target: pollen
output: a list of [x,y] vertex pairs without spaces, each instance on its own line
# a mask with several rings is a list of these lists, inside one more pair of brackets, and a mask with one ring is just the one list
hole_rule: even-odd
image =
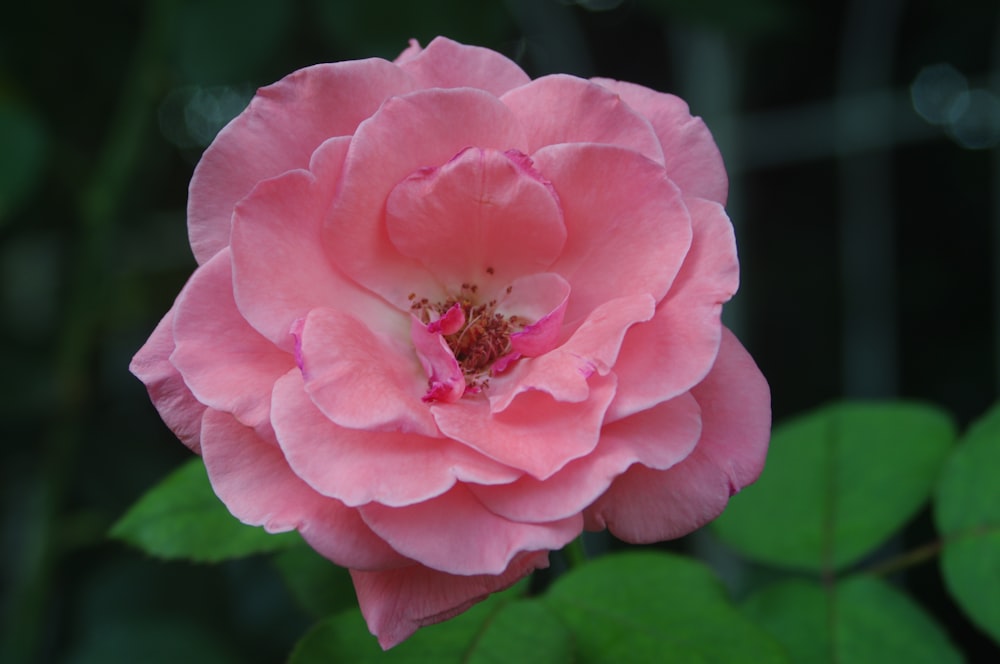
[[[516,316],[508,317],[497,311],[497,299],[482,301],[477,297],[478,287],[475,283],[462,283],[460,293],[441,302],[431,303],[425,298],[410,298],[412,312],[426,324],[441,317],[455,305],[459,305],[465,317],[465,324],[457,331],[443,337],[461,368],[470,392],[476,393],[488,387],[491,366],[511,350],[510,336],[526,327],[526,321]],[[512,293],[512,287],[507,287],[506,294]]]

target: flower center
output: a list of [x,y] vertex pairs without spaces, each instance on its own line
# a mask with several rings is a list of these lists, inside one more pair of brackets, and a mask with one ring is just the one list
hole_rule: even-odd
[[[511,352],[511,335],[523,329],[528,323],[515,315],[509,317],[497,311],[497,302],[495,298],[481,303],[477,295],[478,288],[476,284],[463,283],[459,295],[450,297],[442,302],[429,302],[427,298],[417,299],[415,293],[409,296],[413,313],[426,325],[434,321],[442,321],[442,336],[451,350],[463,373],[468,388],[477,390],[488,387],[490,369],[496,361]],[[460,326],[445,324],[446,319],[463,320]],[[511,293],[512,287],[507,287],[507,293]]]

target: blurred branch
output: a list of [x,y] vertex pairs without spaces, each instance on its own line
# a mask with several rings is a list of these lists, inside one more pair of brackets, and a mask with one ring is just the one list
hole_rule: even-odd
[[94,393],[91,367],[99,340],[99,332],[107,311],[114,229],[127,185],[143,152],[161,84],[160,68],[169,0],[161,0],[148,5],[143,28],[102,149],[93,172],[77,202],[78,220],[76,252],[68,282],[68,297],[50,373],[57,388],[51,410],[54,414],[40,442],[45,456],[40,476],[32,480],[31,499],[24,506],[24,531],[17,540],[19,550],[13,558],[16,569],[7,600],[10,610],[3,625],[4,643],[0,658],[4,661],[35,661],[42,653],[53,575],[58,555],[56,531],[67,483],[83,439],[83,423]]

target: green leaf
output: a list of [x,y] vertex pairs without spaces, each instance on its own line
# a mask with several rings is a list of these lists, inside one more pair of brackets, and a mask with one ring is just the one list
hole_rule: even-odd
[[188,559],[200,562],[213,562],[286,548],[301,540],[296,533],[270,534],[261,528],[245,525],[233,517],[215,495],[208,480],[204,465],[199,457],[186,463],[145,494],[112,528],[110,535],[138,547],[155,556],[171,559]]
[[971,427],[945,467],[938,490],[934,514],[936,523],[945,540],[941,560],[943,576],[948,590],[975,623],[1000,643],[1000,479],[1000,405],[997,405]]
[[721,539],[738,551],[757,560],[779,566],[816,571],[835,571],[854,563],[883,543],[911,519],[930,497],[941,466],[953,445],[955,434],[950,417],[934,407],[912,403],[892,402],[884,403],[842,403],[825,407],[775,428],[766,466],[758,482],[733,499],[726,511],[712,526]]
[[574,633],[578,662],[717,662],[726,664],[780,662],[788,661],[778,643],[746,619],[732,606],[722,585],[707,567],[691,559],[671,555],[648,553],[631,553],[600,558],[557,579],[543,599]]
[[292,594],[302,608],[314,618],[321,618],[357,606],[356,597],[349,571],[332,563],[303,542],[301,544],[280,552],[272,559]]
[[857,664],[895,662],[943,664],[963,662],[962,657],[941,628],[916,604],[905,595],[875,577],[855,576],[827,589],[813,582],[789,581],[770,586],[749,597],[743,605],[744,613],[775,636],[786,648],[793,662],[807,664],[846,662]]
[[345,611],[320,622],[300,641],[290,659],[288,664],[325,664],[332,661],[347,661],[358,664],[373,662],[421,662],[434,663],[465,662],[473,664],[506,664],[510,662],[573,662],[572,643],[564,627],[545,605],[535,600],[518,599],[525,585],[520,584],[512,589],[494,596],[450,620],[420,629],[406,641],[385,653],[369,633],[359,610]]

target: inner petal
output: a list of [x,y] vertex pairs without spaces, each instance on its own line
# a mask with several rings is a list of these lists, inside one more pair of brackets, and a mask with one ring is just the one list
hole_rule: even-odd
[[560,254],[566,240],[566,232],[559,203],[549,185],[532,167],[529,159],[518,153],[507,154],[491,149],[467,148],[441,167],[420,169],[399,183],[388,197],[386,208],[386,223],[390,241],[402,254],[420,261],[442,284],[458,284],[472,280],[488,291],[496,291],[497,284],[507,284],[517,277],[545,270]]

